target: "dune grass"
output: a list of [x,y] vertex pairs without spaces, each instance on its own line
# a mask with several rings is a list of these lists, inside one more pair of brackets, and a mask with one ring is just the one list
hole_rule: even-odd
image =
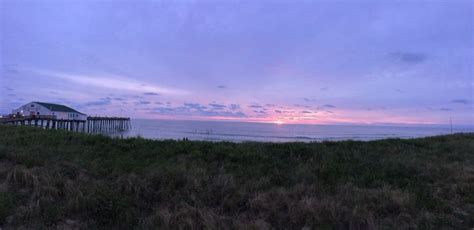
[[373,229],[441,228],[454,229],[468,229],[474,227],[474,134],[459,134],[408,140],[393,139],[365,142],[349,141],[313,143],[244,143],[184,141],[153,141],[140,138],[120,139],[54,130],[45,130],[29,127],[0,126],[0,228],[37,228],[90,229],[104,228],[125,229]]

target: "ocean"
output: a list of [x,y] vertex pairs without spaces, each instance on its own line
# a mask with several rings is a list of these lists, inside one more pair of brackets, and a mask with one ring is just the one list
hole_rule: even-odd
[[[162,140],[167,139],[182,140],[184,137],[190,140],[223,141],[242,142],[246,141],[269,142],[303,142],[322,141],[329,140],[333,141],[342,140],[364,140],[362,141],[392,138],[413,138],[439,135],[452,133],[450,125],[420,125],[416,126],[362,125],[319,125],[285,124],[257,123],[243,122],[207,121],[186,121],[164,120],[151,120],[131,119],[132,129],[125,132],[109,134],[112,136],[129,137],[135,137],[139,136],[144,138]],[[474,126],[467,127],[453,126],[453,132],[474,132]]]

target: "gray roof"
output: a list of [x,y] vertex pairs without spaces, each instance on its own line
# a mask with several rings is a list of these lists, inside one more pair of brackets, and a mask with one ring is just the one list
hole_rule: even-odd
[[63,105],[50,103],[40,102],[33,102],[39,104],[47,108],[52,111],[61,112],[71,112],[75,113],[84,114],[80,112],[67,106]]

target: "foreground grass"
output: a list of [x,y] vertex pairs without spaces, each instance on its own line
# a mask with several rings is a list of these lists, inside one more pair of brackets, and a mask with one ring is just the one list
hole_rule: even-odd
[[467,229],[474,226],[474,134],[461,134],[409,140],[394,139],[368,142],[351,141],[314,143],[241,143],[182,141],[154,141],[138,138],[120,139],[24,127],[0,126],[0,228],[65,228],[86,229],[103,228],[126,229],[130,228],[151,229],[376,229],[436,228]]

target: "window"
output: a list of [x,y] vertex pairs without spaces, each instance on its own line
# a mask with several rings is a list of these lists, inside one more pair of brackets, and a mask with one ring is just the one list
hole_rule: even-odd
[[34,107],[34,104],[31,104],[30,107]]

